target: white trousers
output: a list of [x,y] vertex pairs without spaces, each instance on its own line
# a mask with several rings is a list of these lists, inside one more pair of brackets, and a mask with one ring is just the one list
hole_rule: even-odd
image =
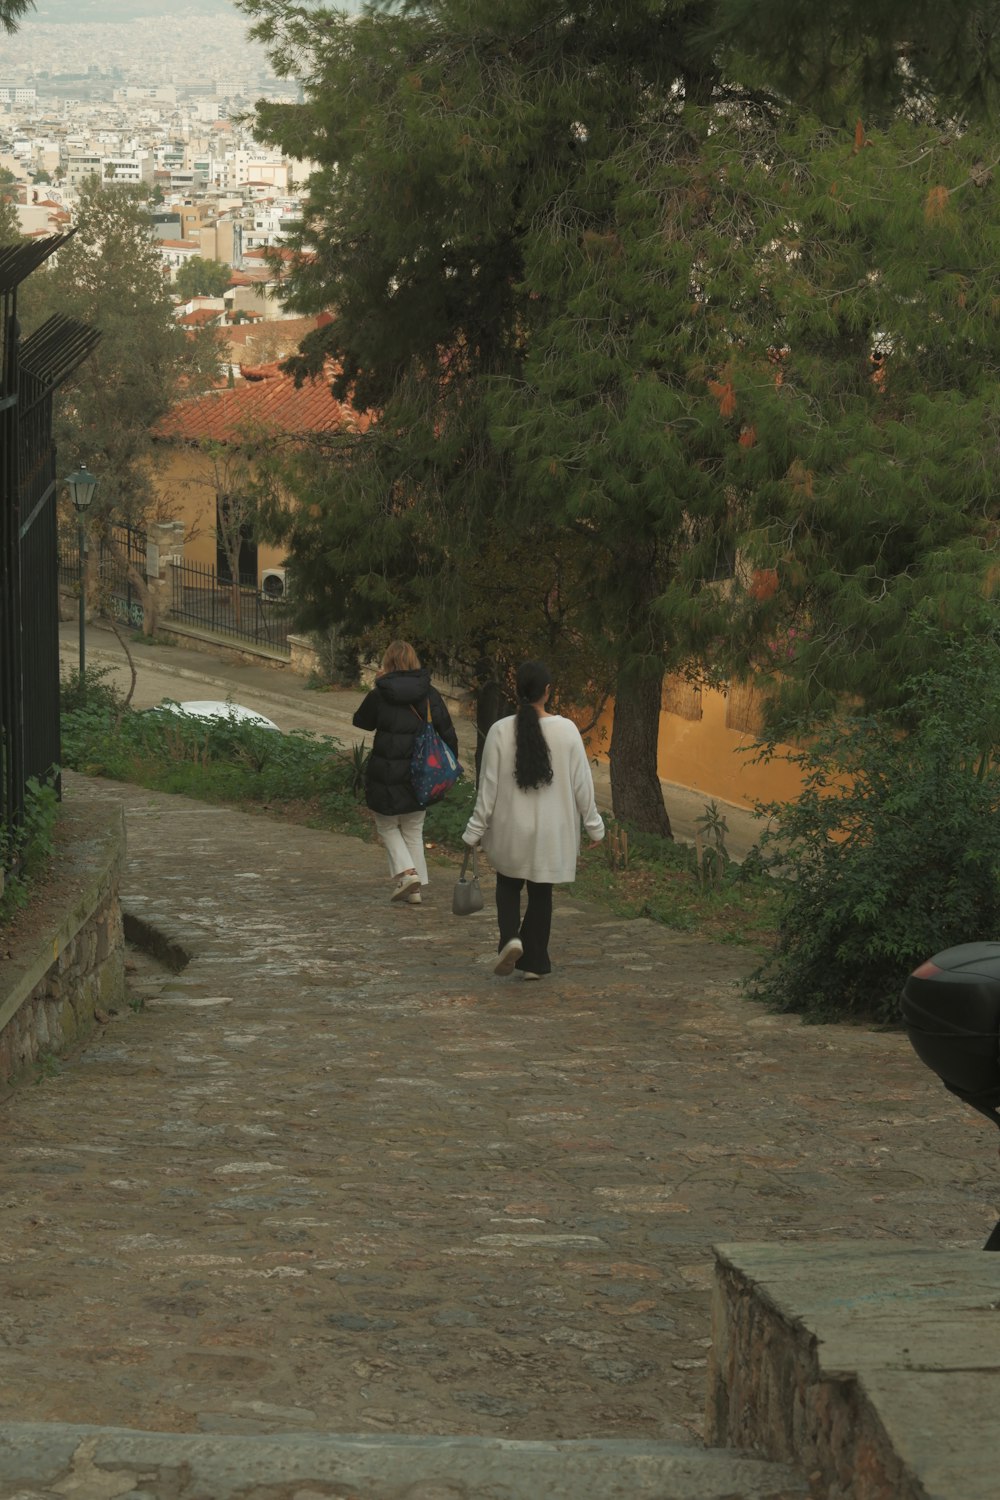
[[392,816],[374,814],[376,830],[387,852],[390,870],[393,877],[410,868],[415,869],[422,885],[428,884],[428,878],[423,839],[424,809],[414,812]]

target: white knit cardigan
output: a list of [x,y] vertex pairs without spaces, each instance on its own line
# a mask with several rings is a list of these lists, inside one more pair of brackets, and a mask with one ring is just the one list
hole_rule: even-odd
[[524,792],[514,780],[516,716],[497,721],[489,731],[484,745],[476,805],[462,837],[468,845],[481,845],[497,872],[539,883],[565,883],[574,880],[581,836],[581,821],[592,841],[604,839],[605,826],[596,806],[593,779],[583,740],[573,721],[554,714],[538,719],[550,751],[553,773],[552,783]]

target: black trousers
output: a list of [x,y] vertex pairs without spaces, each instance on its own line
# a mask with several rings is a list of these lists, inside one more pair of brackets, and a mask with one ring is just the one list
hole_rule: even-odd
[[[548,945],[551,930],[552,908],[552,884],[535,882],[498,873],[496,877],[496,901],[499,931],[498,951],[511,939],[519,937],[523,945],[523,954],[516,964],[516,968],[538,974],[551,973]],[[520,913],[521,891],[527,885],[527,903],[523,921]]]

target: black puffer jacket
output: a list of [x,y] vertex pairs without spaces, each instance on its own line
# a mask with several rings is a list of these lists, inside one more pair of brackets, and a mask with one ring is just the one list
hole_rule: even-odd
[[379,678],[352,718],[356,728],[376,731],[366,776],[366,802],[374,812],[390,816],[421,810],[410,783],[410,763],[415,739],[425,722],[428,697],[434,727],[453,751],[458,752],[457,736],[448,711],[439,693],[431,685],[427,668],[389,673]]

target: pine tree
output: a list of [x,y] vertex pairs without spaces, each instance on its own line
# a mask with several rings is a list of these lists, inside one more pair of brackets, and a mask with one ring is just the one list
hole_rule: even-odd
[[[611,775],[616,813],[651,831],[669,832],[655,765],[662,672],[699,659],[735,674],[762,669],[776,680],[776,712],[818,712],[846,694],[884,701],[910,660],[915,613],[964,622],[980,607],[982,577],[994,543],[993,387],[998,349],[995,227],[985,146],[973,134],[916,117],[882,128],[825,126],[761,87],[781,69],[739,8],[632,0],[593,0],[569,10],[548,0],[438,0],[370,10],[356,22],[267,0],[244,0],[280,69],[308,51],[311,80],[303,106],[261,106],[261,127],[276,142],[321,164],[311,182],[293,294],[303,312],[333,305],[334,321],[305,341],[300,368],[339,362],[338,391],[381,413],[360,448],[316,475],[292,550],[314,610],[352,610],[373,623],[400,601],[425,610],[431,640],[450,642],[482,574],[478,550],[520,557],[522,546],[571,558],[573,627],[598,679],[612,679],[617,707]],[[855,98],[866,71],[858,49],[842,62],[837,99]],[[531,610],[515,575],[502,604],[511,619]]]
[[940,0],[767,0],[721,0],[712,15],[707,17],[702,41],[709,50],[723,46],[739,49],[742,77],[753,75],[768,82],[781,94],[835,124],[851,123],[856,117],[887,122],[899,114],[987,119],[996,113],[1000,75],[1000,7],[995,0],[955,0],[943,5]]
[[0,0],[0,28],[10,34],[16,31],[21,20],[30,10],[34,9],[34,0]]

